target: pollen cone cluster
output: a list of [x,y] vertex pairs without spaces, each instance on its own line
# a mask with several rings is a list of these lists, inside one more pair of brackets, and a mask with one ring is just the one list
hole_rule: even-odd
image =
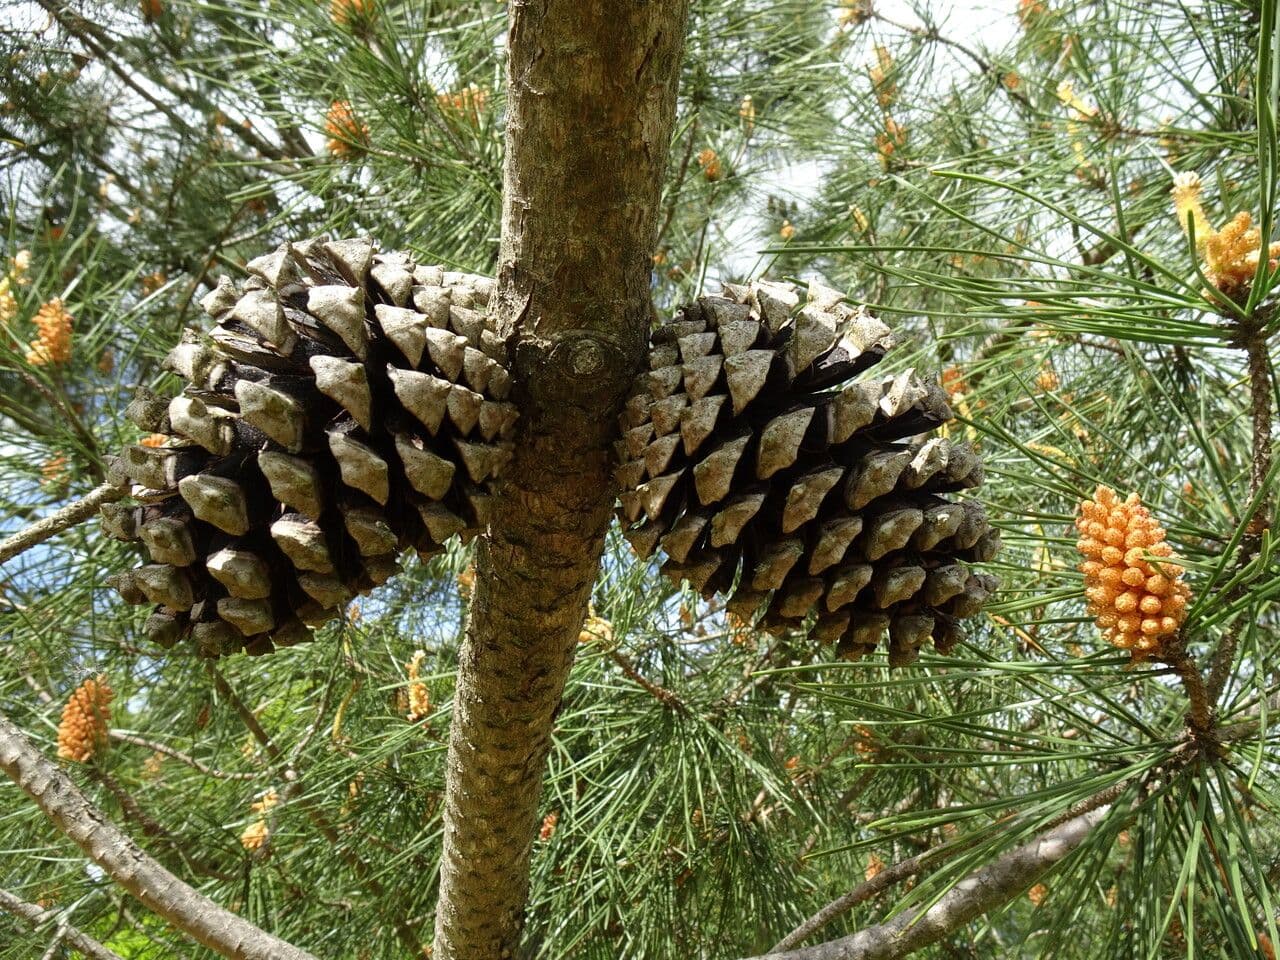
[[1123,502],[1111,488],[1098,486],[1094,499],[1081,502],[1076,523],[1080,536],[1077,547],[1086,560],[1079,566],[1084,576],[1088,609],[1109,643],[1132,652],[1135,658],[1144,659],[1158,654],[1182,627],[1191,590],[1182,578],[1183,568],[1172,560],[1173,550],[1165,540],[1166,534],[1133,492]]
[[166,648],[191,634],[199,655],[214,657],[243,649],[254,655],[310,638],[310,628],[339,616],[354,594],[366,593],[395,574],[400,552],[435,553],[455,534],[469,539],[485,521],[490,483],[509,459],[517,408],[506,400],[510,386],[503,345],[485,320],[491,280],[416,264],[405,254],[376,252],[367,239],[292,244],[248,263],[249,278],[240,291],[224,279],[201,303],[218,324],[208,338],[190,336],[171,353],[166,364],[189,383],[172,401],[140,396],[129,410],[139,427],[168,436],[163,446],[130,446],[122,457],[137,503],[107,505],[103,528],[121,540],[142,540],[153,562],[116,578],[115,585],[129,602],[155,605],[147,633]]
[[991,577],[970,572],[964,562],[992,560],[1000,544],[977,501],[951,501],[943,495],[980,484],[983,466],[968,445],[922,436],[952,418],[943,389],[909,370],[889,377],[857,378],[882,359],[891,344],[888,328],[864,310],[854,310],[833,290],[811,283],[807,294],[788,284],[760,282],[747,287],[726,286],[723,297],[703,297],[652,335],[649,372],[641,376],[623,414],[619,478],[625,535],[642,558],[662,549],[664,573],[687,581],[702,594],[731,593],[728,610],[745,621],[760,613],[763,628],[777,632],[811,626],[812,635],[851,659],[873,651],[887,631],[891,664],[912,663],[925,641],[947,651],[962,637],[956,620],[975,614],[995,585]]
[[65,309],[60,299],[54,299],[42,305],[33,319],[38,335],[31,343],[26,355],[27,362],[35,366],[63,365],[71,359],[73,342],[72,337],[73,318]]
[[114,695],[104,675],[84,680],[72,693],[64,707],[58,729],[58,757],[85,764],[90,760],[101,743],[105,742],[110,720],[110,703]]
[[1265,248],[1268,268],[1274,270],[1280,255],[1280,242],[1263,243],[1260,227],[1254,225],[1248,211],[1240,211],[1220,229],[1215,230],[1208,221],[1201,199],[1202,186],[1199,176],[1194,172],[1189,171],[1176,175],[1171,192],[1175,213],[1185,232],[1188,219],[1193,222],[1197,249],[1202,256],[1206,279],[1226,295],[1238,299],[1246,294],[1252,283]]

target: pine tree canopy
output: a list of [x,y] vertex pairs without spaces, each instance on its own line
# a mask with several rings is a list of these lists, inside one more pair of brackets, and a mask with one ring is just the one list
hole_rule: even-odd
[[222,0],[0,0],[0,834],[0,960],[235,958],[658,960],[985,958],[1274,960],[1280,939],[1280,557],[1276,552],[1280,201],[1280,23],[1276,0],[598,0]]

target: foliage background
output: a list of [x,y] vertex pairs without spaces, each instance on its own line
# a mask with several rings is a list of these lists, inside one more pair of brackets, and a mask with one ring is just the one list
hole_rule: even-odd
[[[753,634],[661,580],[613,537],[558,726],[535,857],[530,929],[543,957],[726,958],[761,952],[818,907],[886,864],[950,843],[942,867],[863,904],[825,933],[857,929],[932,896],[1082,801],[1120,784],[1109,818],[1043,885],[928,951],[934,957],[1273,957],[1278,871],[1275,603],[1280,577],[1269,539],[1242,565],[1236,549],[1255,507],[1272,514],[1274,470],[1253,496],[1251,396],[1275,386],[1250,375],[1234,335],[1242,316],[1268,336],[1277,324],[1266,277],[1238,309],[1209,301],[1168,199],[1173,171],[1199,171],[1213,223],[1249,209],[1271,237],[1276,186],[1274,3],[1009,0],[984,32],[970,29],[971,8],[779,0],[695,0],[653,284],[660,310],[745,275],[819,276],[885,315],[901,334],[888,364],[929,370],[952,388],[957,432],[977,441],[989,467],[981,495],[1005,534],[1001,595],[957,653],[890,674],[880,658],[849,665],[796,639]],[[372,0],[81,3],[1,1],[0,151],[6,258],[31,251],[0,334],[0,502],[8,531],[96,484],[106,455],[138,436],[121,414],[136,385],[175,388],[158,366],[210,282],[287,237],[364,232],[430,260],[491,272],[500,212],[503,4]],[[83,678],[105,672],[116,692],[113,727],[198,760],[220,776],[121,739],[75,776],[179,875],[271,931],[328,957],[399,957],[430,937],[453,660],[467,602],[465,550],[408,570],[307,647],[215,666],[144,648],[138,618],[102,581],[134,558],[90,523],[5,566],[0,611],[0,704],[51,751],[62,702]],[[1098,482],[1141,493],[1186,561],[1197,602],[1186,627],[1191,652],[1206,665],[1224,637],[1239,636],[1220,715],[1253,725],[1218,754],[1185,759],[1186,691],[1164,665],[1130,666],[1085,617],[1070,518]],[[9,786],[1,786],[0,879],[23,898],[50,904],[126,958],[204,956],[114,889]],[[56,297],[75,319],[68,362],[33,366],[26,357],[38,308]],[[52,936],[0,916],[0,958],[39,956]],[[406,663],[421,648],[431,715],[408,723]],[[286,797],[265,813],[270,839],[255,852],[240,841],[268,790]],[[333,102],[348,102],[355,125],[325,129]]]

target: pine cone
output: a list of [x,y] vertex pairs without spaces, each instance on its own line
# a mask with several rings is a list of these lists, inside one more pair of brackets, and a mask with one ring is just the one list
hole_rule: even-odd
[[164,446],[130,446],[122,459],[139,504],[104,507],[104,528],[119,539],[142,539],[154,563],[116,577],[115,584],[127,601],[157,605],[147,627],[150,637],[167,648],[191,632],[199,654],[263,653],[310,638],[309,628],[337,617],[354,594],[367,592],[396,573],[399,552],[409,548],[430,556],[455,534],[469,539],[485,521],[489,484],[509,459],[517,408],[506,400],[510,385],[504,345],[485,320],[492,280],[415,264],[406,253],[376,253],[370,240],[290,243],[246,265],[251,276],[238,292],[226,278],[201,303],[218,324],[208,339],[188,335],[165,363],[189,383],[183,394],[169,401],[143,395],[128,410],[139,427],[169,435]]
[[993,577],[969,572],[963,562],[992,560],[1000,542],[977,501],[951,502],[941,495],[980,484],[983,466],[967,444],[919,436],[952,419],[943,389],[909,371],[879,379],[852,379],[881,360],[891,344],[888,328],[869,313],[846,306],[838,292],[811,283],[806,303],[791,284],[760,282],[747,287],[726,285],[724,297],[704,297],[652,334],[650,365],[624,409],[617,472],[625,536],[643,558],[662,548],[664,574],[687,581],[705,597],[729,592],[729,612],[745,619],[762,610],[762,625],[773,632],[801,628],[813,613],[812,635],[853,660],[873,650],[887,628],[891,665],[910,663],[928,638],[945,652],[963,637],[955,620],[975,614],[995,585]]

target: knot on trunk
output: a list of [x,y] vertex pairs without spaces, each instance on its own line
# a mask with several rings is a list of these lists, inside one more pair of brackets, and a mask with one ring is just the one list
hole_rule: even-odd
[[567,405],[591,412],[591,421],[603,424],[609,413],[618,411],[641,360],[638,351],[628,350],[620,340],[598,330],[577,328],[560,332],[547,339],[530,337],[518,339],[514,352],[517,377],[522,375],[534,405],[549,410],[560,410]]

